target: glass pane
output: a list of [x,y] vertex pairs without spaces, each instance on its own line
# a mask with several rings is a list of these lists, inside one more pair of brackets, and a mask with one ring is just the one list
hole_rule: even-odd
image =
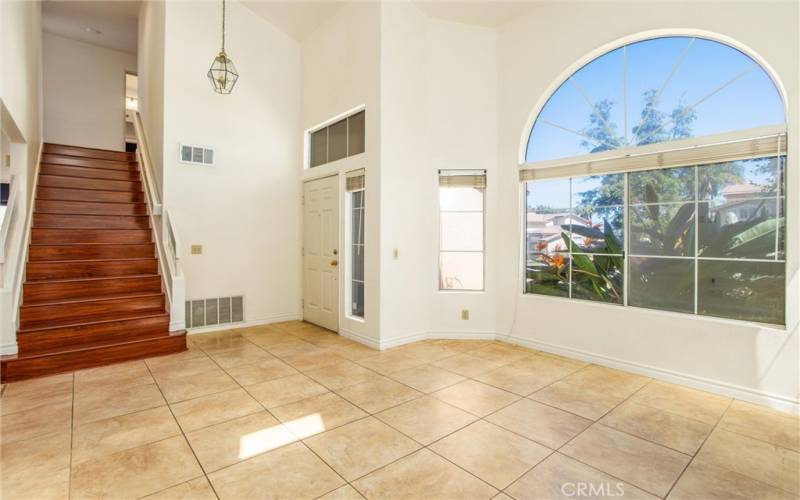
[[785,211],[785,199],[781,198],[779,206],[779,214],[778,227],[779,235],[778,239],[777,256],[778,259],[785,259],[785,238],[786,234]]
[[569,297],[569,268],[570,262],[568,254],[529,254],[526,267],[526,277],[525,292],[529,293],[565,297]]
[[327,162],[327,138],[328,128],[311,133],[310,156],[310,166],[313,167],[323,164]]
[[352,293],[351,316],[361,317],[360,318],[364,316],[364,284],[359,282],[354,281],[352,284],[351,295]]
[[[580,207],[584,205],[588,205],[593,207],[619,205],[623,204],[624,190],[624,174],[614,174],[612,175],[577,177],[572,179],[572,204],[576,207]],[[580,208],[576,209],[580,214]]]
[[328,151],[328,161],[330,162],[347,157],[347,120],[345,119],[328,126],[328,138],[329,142]]
[[483,211],[483,203],[484,189],[480,188],[462,188],[442,187],[439,189],[440,201],[440,210],[445,211]]
[[695,167],[682,167],[629,173],[629,203],[656,203],[690,201],[695,200]]
[[351,191],[352,201],[352,208],[360,208],[364,206],[364,190],[360,191]]
[[351,234],[351,243],[362,244],[364,243],[364,209],[352,209]]
[[361,153],[365,151],[365,111],[360,112],[347,118],[349,123],[348,140],[348,156],[350,156]]
[[601,207],[586,217],[574,216],[571,221],[571,239],[581,252],[623,254],[624,248],[624,226],[623,209],[620,205],[616,207]]
[[694,259],[645,258],[629,257],[629,279],[628,302],[630,306],[689,313],[694,313],[693,279],[694,271]]
[[353,244],[351,248],[352,256],[352,279],[355,280],[364,281],[364,246],[359,244]]
[[471,212],[466,213],[452,212],[442,212],[440,215],[440,248],[444,251],[463,251],[467,250],[474,251],[479,251],[483,249],[483,214]]
[[623,256],[572,255],[572,297],[577,298],[619,304],[623,304],[623,276],[624,260]]
[[570,179],[556,179],[554,180],[546,180],[526,183],[526,200],[529,214],[531,212],[543,214],[548,214],[569,213],[570,209]]
[[722,163],[698,167],[698,186],[700,195],[699,199],[706,200],[713,200],[719,203],[732,203],[743,199],[765,197],[775,197],[780,175],[779,163],[776,157],[771,157]]
[[698,314],[773,324],[784,324],[785,274],[785,263],[734,261],[710,261],[700,260],[699,265],[698,302]]
[[684,204],[654,205],[645,205],[631,206],[629,210],[630,218],[630,242],[629,249],[631,254],[638,255],[694,256],[694,219],[695,203],[686,203]]
[[483,290],[483,252],[440,252],[440,289],[465,290]]
[[745,199],[727,203],[705,202],[699,204],[699,254],[705,257],[721,257],[775,259],[776,254],[776,245],[778,238],[777,202],[773,199]]

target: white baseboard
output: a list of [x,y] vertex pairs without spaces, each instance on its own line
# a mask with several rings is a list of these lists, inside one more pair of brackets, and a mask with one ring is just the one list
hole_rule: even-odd
[[498,336],[494,332],[478,331],[433,331],[428,333],[427,338],[430,339],[441,339],[464,340],[497,340]]
[[1,346],[0,347],[0,355],[14,355],[18,354],[18,345],[15,343],[11,344],[9,344]]
[[800,413],[800,401],[783,396],[710,379],[619,359],[570,348],[532,340],[511,335],[498,335],[497,340],[503,341],[600,365],[635,373],[656,379],[726,396],[745,401],[796,414]]
[[380,344],[377,340],[352,331],[340,327],[339,335],[364,345],[373,349],[379,350],[381,349]]
[[234,323],[227,323],[196,328],[191,328],[187,329],[187,335],[192,335],[197,334],[208,333],[217,331],[251,327],[286,321],[291,321],[302,320],[302,313],[284,313],[258,319]]

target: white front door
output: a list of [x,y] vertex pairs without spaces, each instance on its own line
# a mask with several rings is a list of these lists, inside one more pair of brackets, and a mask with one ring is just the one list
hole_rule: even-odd
[[331,330],[338,331],[339,300],[339,182],[338,175],[304,183],[304,251],[303,255],[304,295],[303,314],[305,320]]

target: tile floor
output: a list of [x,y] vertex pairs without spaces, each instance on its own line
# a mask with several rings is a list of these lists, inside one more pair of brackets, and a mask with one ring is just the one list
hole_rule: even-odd
[[611,369],[497,342],[440,340],[419,342],[380,353],[308,324],[289,322],[190,337],[190,349],[185,353],[10,384],[2,388],[0,426],[2,431],[1,492],[2,499],[89,498],[268,498],[541,499],[586,497],[698,499],[787,499],[800,497],[800,419],[796,416]]

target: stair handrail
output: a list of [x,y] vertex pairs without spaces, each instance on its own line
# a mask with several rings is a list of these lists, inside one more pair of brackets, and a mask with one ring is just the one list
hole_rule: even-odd
[[[0,288],[9,288],[13,285],[15,273],[6,273],[6,261],[13,234],[11,230],[17,217],[18,205],[17,187],[16,176],[12,176],[9,188],[10,192],[6,209],[3,215],[2,223],[0,223]],[[7,276],[12,276],[9,281]]]
[[153,173],[152,164],[146,137],[140,114],[137,110],[134,114],[134,127],[137,139],[137,154],[141,168],[148,205],[151,223],[154,230],[156,248],[163,270],[162,274],[165,284],[165,290],[170,307],[170,331],[184,330],[185,324],[185,310],[183,306],[185,294],[185,285],[180,260],[180,250],[181,246],[173,219],[164,205]]

